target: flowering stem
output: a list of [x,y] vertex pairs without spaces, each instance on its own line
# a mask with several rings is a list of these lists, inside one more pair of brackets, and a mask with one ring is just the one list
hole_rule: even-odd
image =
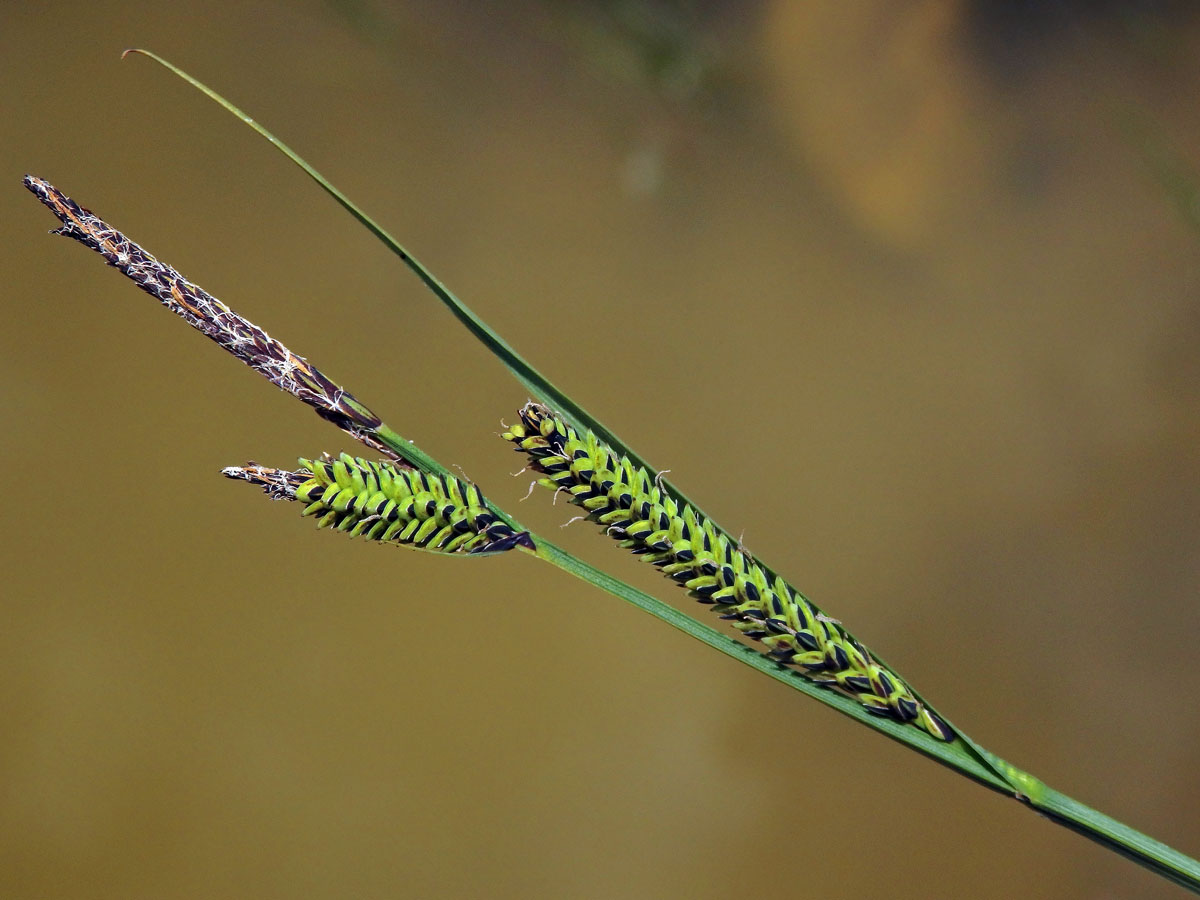
[[[872,715],[852,698],[814,684],[793,670],[591,566],[537,535],[529,535],[536,556],[630,603],[708,645],[882,733],[984,785],[1036,809],[1052,821],[1069,828],[1196,893],[1200,893],[1200,862],[1056,791],[979,746],[951,722],[946,723],[954,738],[946,742],[900,721]],[[29,176],[25,184],[64,222],[60,232],[91,247],[167,306],[278,386],[302,400],[359,441],[392,459],[431,473],[446,473],[445,468],[382,422],[375,414],[307,363],[249,323],[148,255],[134,257],[119,234],[40,180]],[[411,269],[480,341],[490,348],[534,395],[558,409],[574,428],[589,429],[636,464],[653,472],[631,449],[537,371],[385,231],[291,149],[210,88],[149,51],[134,51],[150,57],[200,90],[255,129],[308,174]],[[660,483],[674,500],[698,508],[664,479]],[[512,517],[493,507],[497,517],[519,532],[525,531]]]

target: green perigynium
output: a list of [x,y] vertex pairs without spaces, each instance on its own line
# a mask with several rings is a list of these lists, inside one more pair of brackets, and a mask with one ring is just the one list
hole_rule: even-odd
[[528,403],[520,412],[521,422],[501,435],[530,457],[532,469],[544,475],[538,482],[568,496],[623,546],[660,569],[702,603],[709,604],[743,634],[763,642],[772,658],[800,669],[812,681],[848,692],[871,713],[915,724],[940,740],[952,740],[953,732],[896,674],[873,659],[869,651],[841,626],[729,538],[708,519],[666,493],[649,472],[616,453],[589,431],[582,436],[558,415],[540,404]]
[[287,471],[252,465],[225,468],[223,475],[260,485],[273,497],[298,501],[305,504],[303,515],[316,517],[318,527],[334,529],[371,540],[396,543],[443,553],[495,553],[521,546],[532,550],[534,546],[528,532],[517,532],[495,516],[476,485],[447,475],[436,475],[387,462],[365,460],[342,453],[337,459],[299,460],[302,471]]

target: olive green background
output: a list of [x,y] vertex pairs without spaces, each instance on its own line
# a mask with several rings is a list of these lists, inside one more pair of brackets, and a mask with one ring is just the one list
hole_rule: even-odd
[[16,898],[401,897],[1167,897],[1171,886],[581,583],[523,556],[461,561],[338,539],[217,473],[225,465],[352,449],[342,435],[203,340],[76,244],[44,234],[55,222],[19,185],[25,171],[45,177],[328,372],[443,462],[459,465],[499,503],[592,561],[703,616],[705,612],[596,535],[543,493],[518,506],[530,480],[497,433],[526,395],[388,253],[247,128],[125,46],[148,46],[212,84],[300,151],[397,235],[513,344],[865,641],[978,741],[1057,787],[1194,855],[1200,853],[1200,683],[1195,676],[1200,584],[1200,209],[1186,177],[1165,190],[1152,161],[1200,174],[1200,22],[1187,14],[999,22],[967,2],[710,3],[658,19],[647,4],[430,3],[7,3],[0,15],[0,227],[4,325],[0,338],[5,487],[0,614],[0,895]]

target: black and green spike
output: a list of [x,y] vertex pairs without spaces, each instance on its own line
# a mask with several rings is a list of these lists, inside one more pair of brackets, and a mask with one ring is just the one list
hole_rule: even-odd
[[695,509],[669,495],[647,470],[620,456],[589,431],[581,435],[560,416],[540,404],[530,403],[520,411],[521,422],[501,435],[530,457],[532,468],[544,476],[538,483],[565,493],[624,547],[657,567],[701,602],[710,605],[744,635],[763,642],[772,658],[800,669],[809,679],[850,694],[871,713],[914,724],[941,740],[953,740],[953,731],[896,674],[878,662],[860,642],[777,575],[773,574]]
[[299,459],[302,470],[292,472],[252,465],[223,469],[223,475],[261,485],[272,497],[295,500],[305,504],[303,515],[316,517],[318,527],[329,528],[376,541],[401,544],[435,552],[476,554],[501,552],[516,547],[535,549],[528,532],[517,532],[493,513],[476,484],[444,474],[436,475],[384,461],[369,461],[342,453],[338,458]]

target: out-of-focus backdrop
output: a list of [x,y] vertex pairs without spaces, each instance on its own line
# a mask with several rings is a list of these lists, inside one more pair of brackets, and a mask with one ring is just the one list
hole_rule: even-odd
[[[55,221],[19,184],[26,171],[45,177],[337,377],[422,447],[464,470],[535,529],[556,535],[572,511],[539,493],[517,508],[530,480],[496,433],[526,395],[394,258],[248,129],[144,58],[117,59],[124,46],[148,46],[207,81],[287,140],[396,234],[515,345],[889,661],[974,738],[1059,788],[1192,854],[1200,853],[1200,603],[1200,111],[1200,20],[1182,3],[845,2],[357,2],[156,4],[135,2],[6,4],[0,15],[0,227],[5,498],[0,645],[0,895],[16,898],[401,897],[1166,897],[1166,883],[556,571],[520,556],[454,561],[339,539],[217,472],[224,465],[351,449],[341,434],[217,350],[76,244],[45,235]],[[581,523],[560,532],[572,550],[700,615],[704,613]]]

